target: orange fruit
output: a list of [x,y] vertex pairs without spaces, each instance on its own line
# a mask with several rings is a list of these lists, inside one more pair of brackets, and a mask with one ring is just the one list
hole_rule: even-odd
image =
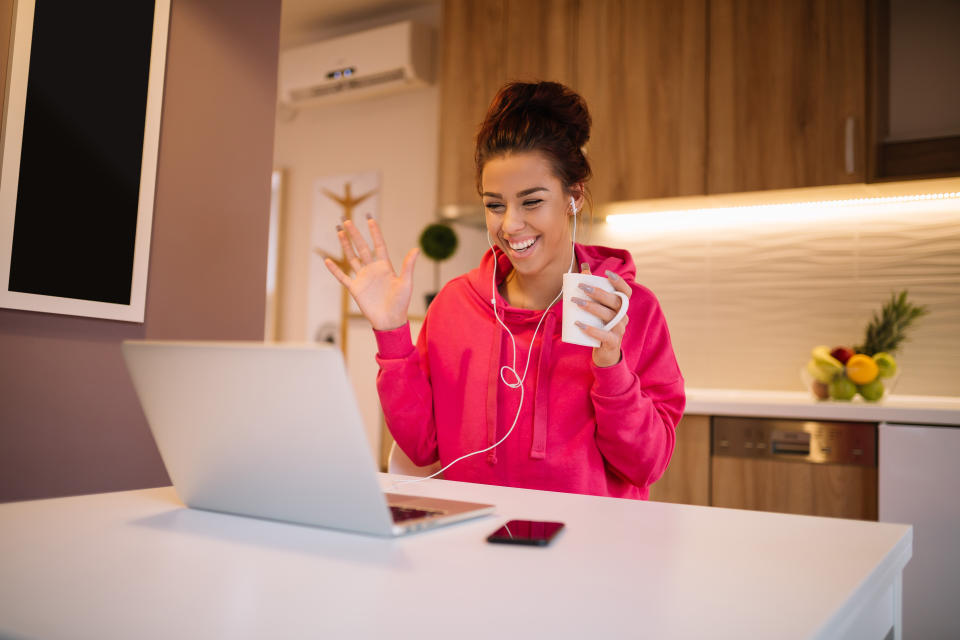
[[873,381],[877,376],[879,372],[879,368],[875,360],[866,354],[855,354],[846,362],[846,373],[848,378],[857,385],[864,385]]

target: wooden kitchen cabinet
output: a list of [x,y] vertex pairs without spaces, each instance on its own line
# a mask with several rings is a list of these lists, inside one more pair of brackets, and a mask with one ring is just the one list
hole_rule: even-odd
[[669,466],[663,476],[650,487],[650,500],[655,501],[710,506],[710,417],[699,415],[685,415],[677,426],[675,450]]
[[504,35],[498,27],[504,22],[504,0],[483,0],[466,2],[444,1],[440,51],[440,112],[438,205],[460,205],[479,202],[475,186],[473,149],[476,129],[483,117],[489,100],[499,86],[503,67]]
[[590,185],[595,204],[638,199],[862,182],[866,180],[867,4],[866,0],[445,0],[443,7],[439,206],[477,204],[472,148],[477,127],[495,90],[509,79],[549,79],[567,83],[585,97],[593,115],[593,133],[586,149],[595,173]]
[[593,133],[586,149],[595,175],[589,184],[596,204],[627,200],[703,194],[705,189],[706,153],[706,0],[597,0],[580,2],[578,13],[578,38],[574,88],[585,98],[593,118]]
[[[505,0],[505,26],[504,69],[497,88],[508,80],[534,81],[539,80],[553,80],[566,84],[574,84],[574,76],[577,0]],[[488,101],[493,97],[492,93],[482,99]]]
[[473,205],[479,210],[480,202],[476,187],[474,153],[477,130],[496,91],[509,80],[532,80],[551,79],[573,85],[574,32],[577,0],[446,0],[443,5],[440,82],[440,134],[438,196],[438,205]]
[[477,203],[473,154],[476,131],[496,90],[509,80],[552,80],[567,84],[585,96],[595,125],[586,150],[595,174],[590,186],[596,205],[620,200],[704,193],[705,181],[706,0],[447,0],[443,6],[443,38],[441,56],[441,98],[439,206]]
[[865,181],[866,47],[866,3],[862,0],[710,0],[709,35],[709,134],[707,164],[707,193],[718,193],[861,182]]

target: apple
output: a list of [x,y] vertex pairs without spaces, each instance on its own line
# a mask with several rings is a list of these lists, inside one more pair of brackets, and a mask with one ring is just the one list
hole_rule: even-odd
[[874,360],[878,366],[879,372],[879,377],[884,378],[889,378],[896,374],[897,370],[897,365],[895,360],[889,353],[883,352],[879,352],[873,355]]
[[884,386],[880,378],[876,378],[868,383],[863,385],[859,385],[857,389],[861,396],[866,400],[871,402],[875,402],[881,399],[884,393]]
[[828,391],[831,398],[837,400],[850,400],[857,394],[857,386],[845,376],[842,376],[837,378],[828,385]]
[[855,354],[854,350],[848,347],[842,346],[837,346],[829,354],[843,364],[845,364]]

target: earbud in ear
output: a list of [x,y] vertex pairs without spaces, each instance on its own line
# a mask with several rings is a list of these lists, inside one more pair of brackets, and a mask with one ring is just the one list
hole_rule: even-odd
[[577,209],[575,201],[575,199],[572,195],[570,198],[571,202],[571,206],[573,214],[576,215],[577,213]]

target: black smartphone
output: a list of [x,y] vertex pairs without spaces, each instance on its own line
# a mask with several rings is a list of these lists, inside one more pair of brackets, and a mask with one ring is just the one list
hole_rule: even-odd
[[559,522],[551,522],[524,520],[511,520],[487,537],[488,542],[495,543],[516,544],[545,546],[564,528],[564,524]]

